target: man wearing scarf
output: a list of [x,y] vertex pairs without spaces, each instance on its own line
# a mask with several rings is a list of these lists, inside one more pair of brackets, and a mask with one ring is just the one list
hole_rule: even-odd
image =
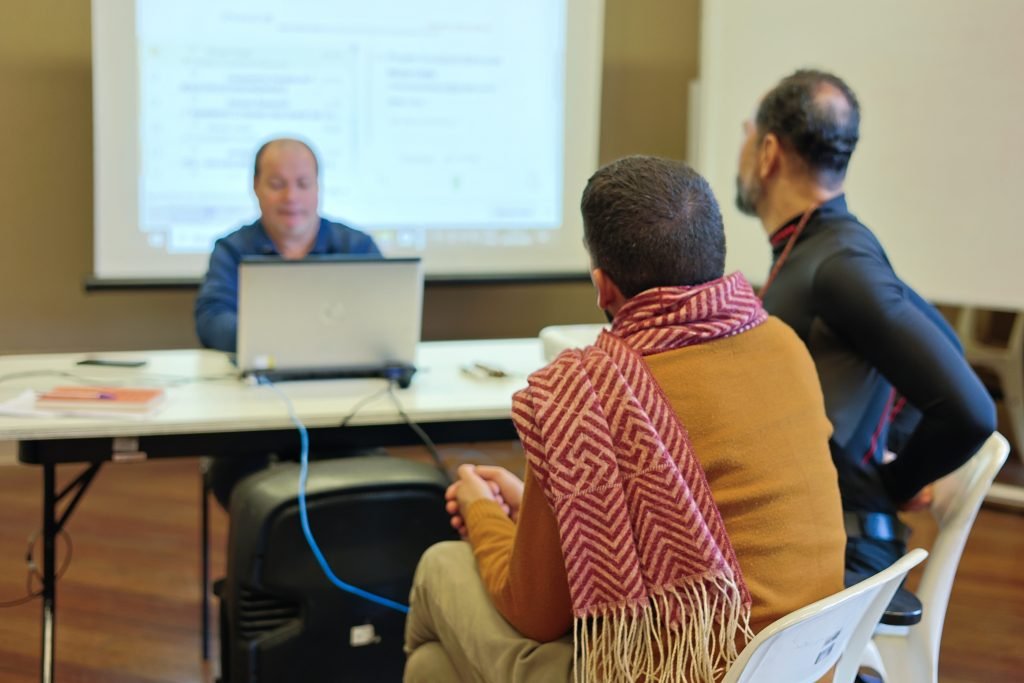
[[747,281],[739,274],[724,276],[724,233],[719,209],[706,181],[684,164],[650,157],[628,157],[600,169],[589,181],[582,200],[585,236],[599,305],[613,320],[613,326],[589,348],[569,350],[534,375],[513,400],[513,417],[528,460],[523,483],[501,468],[463,465],[448,495],[453,522],[470,541],[438,544],[423,554],[414,584],[406,630],[406,681],[718,681],[751,635],[776,619],[842,588],[844,538],[836,475],[827,447],[830,430],[812,360],[796,335],[778,320],[767,316]]

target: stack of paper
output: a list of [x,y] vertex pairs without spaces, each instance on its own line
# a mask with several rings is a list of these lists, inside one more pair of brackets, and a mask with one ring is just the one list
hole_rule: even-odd
[[93,413],[98,411],[106,412],[149,413],[164,400],[164,389],[158,388],[75,386],[61,386],[39,394],[36,398],[35,407],[40,410],[66,413],[78,411]]
[[15,397],[0,402],[0,415],[47,418],[68,416],[88,418],[145,420],[156,414],[165,404],[164,390],[160,388],[144,388],[68,386],[41,392],[27,388]]

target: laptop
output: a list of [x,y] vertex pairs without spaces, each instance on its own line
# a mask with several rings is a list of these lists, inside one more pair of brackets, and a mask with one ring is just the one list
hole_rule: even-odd
[[421,327],[423,284],[422,264],[419,258],[388,259],[362,256],[320,255],[300,260],[285,260],[278,257],[244,257],[239,268],[239,296],[236,363],[244,375],[265,377],[273,381],[359,377],[386,377],[407,387],[412,376]]

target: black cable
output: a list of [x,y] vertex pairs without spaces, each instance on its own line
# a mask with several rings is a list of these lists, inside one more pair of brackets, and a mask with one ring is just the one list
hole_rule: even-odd
[[428,451],[436,467],[442,474],[446,483],[451,483],[451,479],[443,463],[437,447],[423,429],[407,415],[394,391],[397,381],[390,378],[386,387],[360,400],[344,418],[339,425],[340,428],[345,428],[361,409],[384,394],[387,394],[399,414],[405,422],[421,440]]
[[26,587],[27,595],[19,599],[8,601],[0,601],[0,609],[16,607],[29,602],[41,596],[41,592],[37,592],[35,593],[31,592],[31,581],[30,579]]
[[[33,590],[32,582],[34,577],[40,583],[43,579],[42,573],[34,559],[34,547],[41,533],[37,531],[29,536],[25,559],[27,567],[26,596],[8,601],[0,601],[0,608],[10,608],[25,604],[42,595],[43,591],[41,587],[37,590]],[[64,539],[66,546],[66,556],[55,574],[55,581],[62,578],[70,565],[73,552],[73,545],[69,533],[63,529],[58,532],[60,537]]]
[[393,382],[389,381],[386,387],[371,394],[358,401],[349,413],[344,418],[339,425],[340,429],[348,426],[349,422],[356,416],[361,409],[378,398],[385,393],[390,393]]
[[107,378],[100,380],[88,380],[89,383],[105,384],[113,386],[121,385],[126,381],[131,381],[133,385],[139,385],[166,388],[226,380],[238,380],[240,375],[236,372],[231,372],[214,375],[201,376],[197,377],[164,373],[145,372],[123,380],[111,380]]
[[70,378],[79,381],[88,381],[88,380],[74,373],[65,371],[51,370],[27,370],[25,371],[15,372],[4,375],[0,375],[0,383],[15,379],[43,376],[57,376]]
[[241,376],[236,372],[223,373],[225,374],[194,377],[175,375],[170,375],[148,374],[149,377],[166,378],[166,383],[162,386],[171,387],[183,386],[190,384],[198,384],[208,382],[212,382],[230,379],[238,380]]
[[404,410],[398,398],[395,394],[393,389],[396,382],[388,382],[387,393],[399,414],[403,418],[406,423],[419,437],[428,451],[433,460],[436,467],[442,474],[446,483],[451,483],[451,479],[443,463],[439,452],[436,446],[429,436],[417,423],[412,420]]
[[119,386],[128,381],[138,384],[139,380],[145,381],[157,381],[156,386],[170,387],[218,381],[228,379],[238,379],[238,374],[234,372],[198,377],[156,373],[140,373],[128,378],[118,378],[110,377],[100,378],[90,377],[66,371],[48,369],[24,371],[0,375],[0,383],[11,380],[35,377],[54,376],[67,378],[84,385],[111,386]]

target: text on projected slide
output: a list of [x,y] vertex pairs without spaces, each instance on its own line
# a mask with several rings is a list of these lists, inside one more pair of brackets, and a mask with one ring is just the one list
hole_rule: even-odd
[[497,3],[391,1],[374,5],[350,2],[218,2],[139,0],[137,10],[140,123],[140,223],[151,245],[175,253],[208,252],[215,239],[254,214],[252,198],[243,190],[251,183],[252,157],[259,142],[280,135],[298,135],[313,142],[321,159],[322,213],[375,233],[379,241],[421,242],[424,232],[490,231],[497,233],[556,230],[562,222],[563,85],[565,61],[565,3],[546,0]]

